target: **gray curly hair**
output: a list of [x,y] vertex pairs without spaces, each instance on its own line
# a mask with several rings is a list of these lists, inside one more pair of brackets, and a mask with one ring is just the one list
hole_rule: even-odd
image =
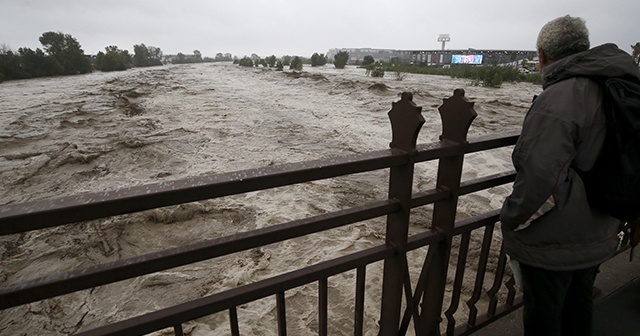
[[543,50],[544,54],[550,59],[554,61],[579,52],[589,50],[590,46],[589,36],[589,32],[586,26],[585,20],[579,17],[573,17],[568,15],[554,19],[545,24],[540,31],[537,40],[536,47]]

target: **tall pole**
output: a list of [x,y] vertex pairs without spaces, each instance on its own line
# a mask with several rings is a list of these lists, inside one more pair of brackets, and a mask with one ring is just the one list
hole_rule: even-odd
[[442,42],[442,51],[446,50],[445,49],[445,43],[450,41],[450,35],[448,34],[440,34],[438,38],[438,42]]

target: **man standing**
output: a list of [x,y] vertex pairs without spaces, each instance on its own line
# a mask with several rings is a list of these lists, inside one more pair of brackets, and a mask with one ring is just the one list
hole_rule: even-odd
[[524,299],[524,327],[526,336],[591,335],[593,306],[592,291],[598,266],[614,254],[619,240],[620,221],[589,207],[583,183],[575,170],[588,171],[593,165],[603,144],[606,131],[602,89],[598,83],[587,76],[625,77],[640,78],[640,73],[631,56],[612,44],[606,44],[590,49],[589,33],[583,19],[566,15],[548,22],[539,33],[536,46],[543,80],[543,91],[534,101],[524,120],[522,132],[511,157],[517,172],[512,193],[504,202],[500,217],[506,253],[520,264]]

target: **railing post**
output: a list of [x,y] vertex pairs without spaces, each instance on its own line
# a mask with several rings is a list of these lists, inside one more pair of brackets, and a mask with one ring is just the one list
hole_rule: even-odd
[[[389,198],[399,201],[401,205],[401,211],[388,215],[386,227],[386,245],[396,249],[394,256],[384,260],[384,269],[381,304],[380,335],[388,336],[397,335],[400,321],[405,259],[412,191],[414,164],[410,154],[405,165],[391,167],[390,171],[389,192]],[[392,127],[392,140],[390,147],[394,150],[399,150],[409,153],[415,152],[417,139],[419,131],[424,122],[421,112],[422,108],[416,105],[412,100],[412,94],[404,91],[401,95],[401,100],[392,104],[392,108],[388,113]]]
[[440,335],[439,325],[442,320],[442,310],[447,277],[448,266],[451,249],[452,234],[456,217],[460,183],[461,179],[464,155],[462,148],[467,142],[467,134],[471,123],[477,115],[473,107],[474,103],[466,100],[463,89],[456,89],[452,97],[444,100],[443,104],[439,109],[442,121],[443,132],[440,137],[440,141],[452,142],[460,145],[460,150],[458,155],[440,158],[439,162],[436,189],[449,191],[451,197],[435,203],[432,222],[432,230],[444,233],[446,238],[436,244],[430,246],[430,253],[434,253],[432,262],[428,266],[427,273],[428,275],[422,300],[421,322],[428,335]]

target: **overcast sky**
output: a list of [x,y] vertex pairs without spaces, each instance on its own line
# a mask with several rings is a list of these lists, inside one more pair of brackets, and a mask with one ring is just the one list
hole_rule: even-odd
[[270,56],[295,55],[310,57],[314,52],[325,53],[334,48],[367,48],[421,50],[442,48],[437,35],[448,33],[451,39],[446,49],[502,49],[535,50],[535,39],[540,28],[551,19],[568,14],[584,18],[590,30],[592,47],[607,42],[613,42],[626,51],[631,52],[630,45],[640,41],[640,1],[636,0],[355,0],[171,0],[128,0],[116,1],[94,0],[3,0],[0,4],[0,43],[14,50],[22,47],[41,48],[38,38],[45,32],[52,31],[69,34],[76,38],[86,53],[94,54],[111,44],[133,52],[133,45],[142,43],[161,48],[164,54],[191,53],[197,49],[205,56],[213,57],[218,53],[230,53],[239,57],[255,53],[262,57]]

